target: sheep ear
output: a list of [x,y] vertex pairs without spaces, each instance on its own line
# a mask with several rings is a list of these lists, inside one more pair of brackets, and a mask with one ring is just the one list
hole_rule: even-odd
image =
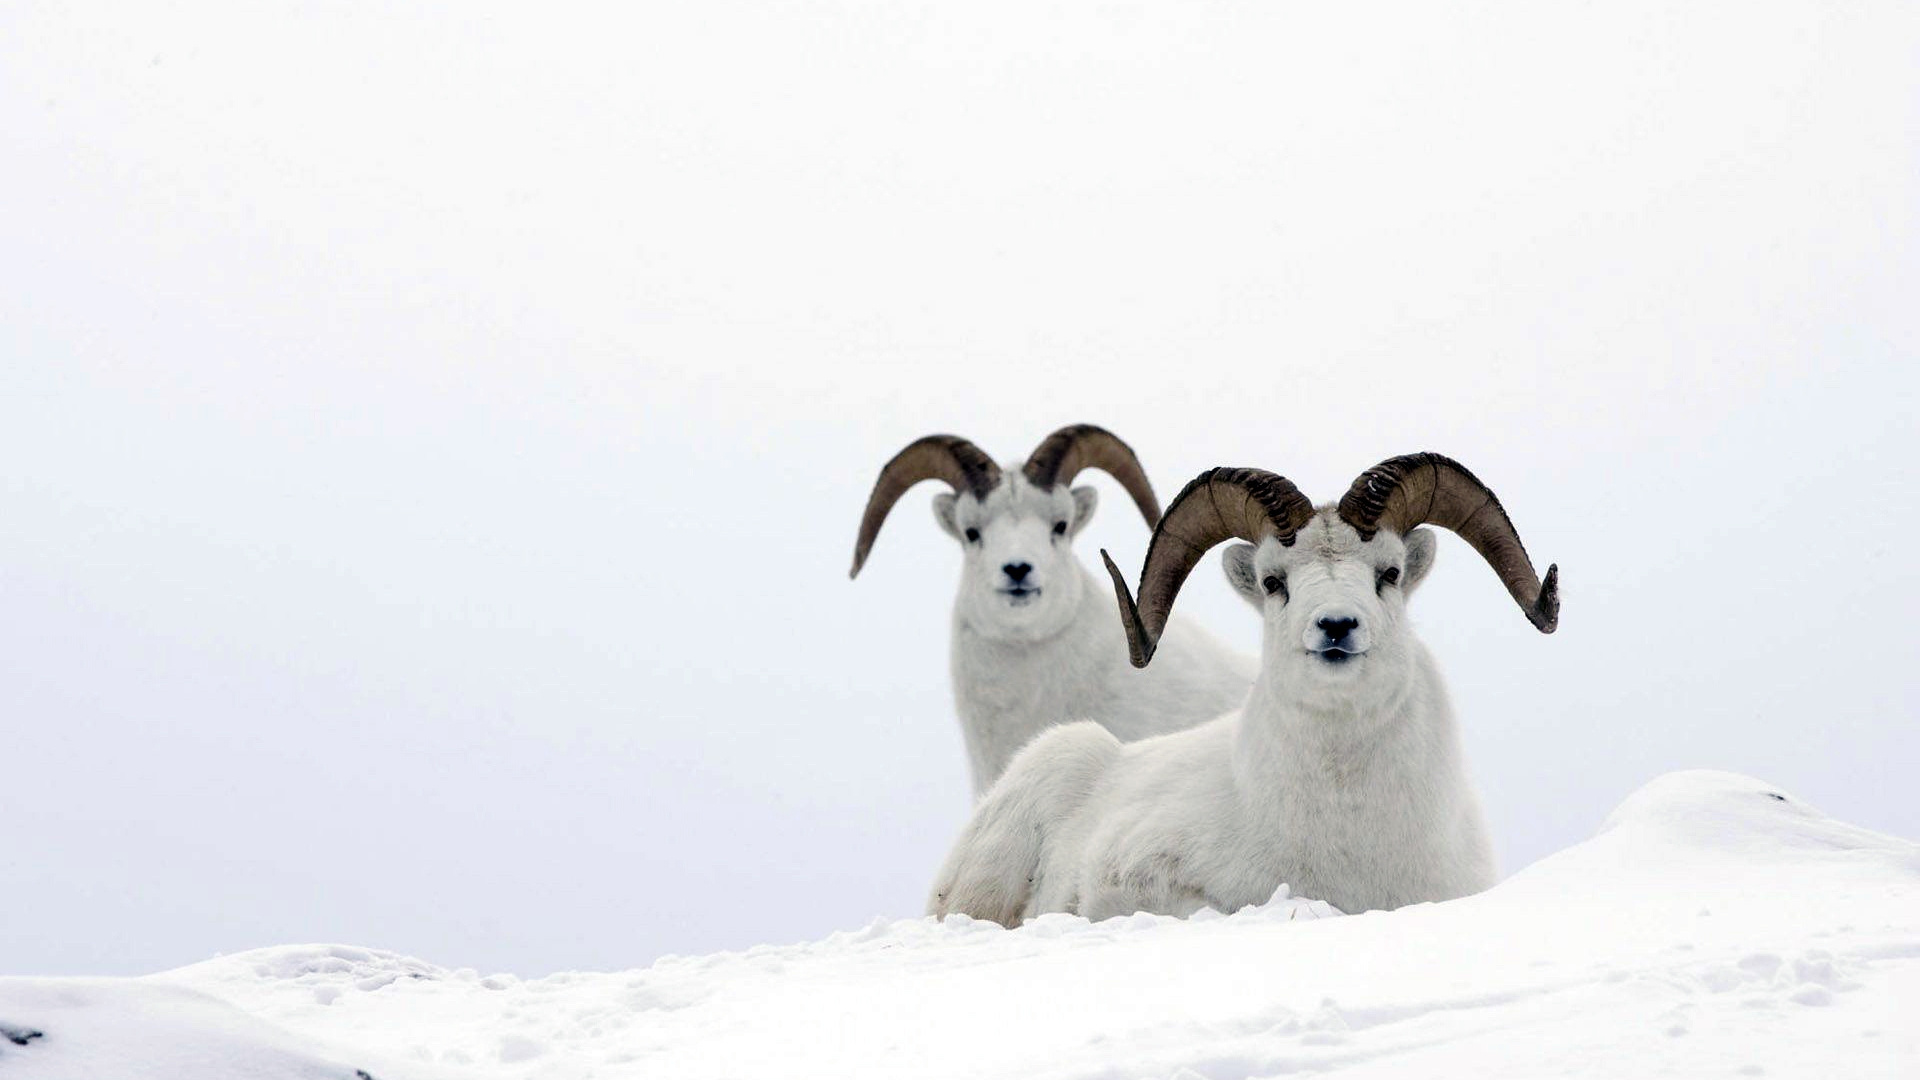
[[1070,525],[1070,535],[1076,536],[1091,519],[1097,509],[1098,501],[1097,491],[1092,486],[1081,486],[1070,489],[1074,504],[1074,519]]
[[1404,541],[1407,551],[1407,561],[1403,571],[1402,590],[1409,595],[1424,579],[1433,567],[1437,551],[1437,545],[1434,532],[1430,529],[1422,527],[1415,529],[1406,535]]
[[1258,583],[1254,565],[1256,549],[1253,545],[1241,543],[1228,546],[1223,550],[1222,557],[1223,570],[1229,583],[1237,593],[1258,611],[1264,611],[1265,594]]
[[933,502],[933,510],[936,521],[941,529],[956,540],[961,539],[955,516],[955,510],[957,502],[957,495],[953,493],[942,493],[935,496]]

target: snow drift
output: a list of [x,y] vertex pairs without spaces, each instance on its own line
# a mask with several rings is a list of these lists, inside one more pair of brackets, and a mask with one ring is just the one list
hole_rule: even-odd
[[1320,903],[1285,896],[1231,916],[1205,912],[1187,921],[1144,915],[1095,923],[1055,914],[1013,932],[963,919],[882,921],[814,943],[660,961],[644,971],[559,974],[532,980],[451,970],[391,953],[330,945],[259,949],[136,980],[0,979],[0,1021],[46,1032],[22,1048],[0,1041],[0,1075],[24,1077],[351,1077],[408,1078],[806,1077],[1245,1078],[1305,1072],[1363,1076],[1699,1075],[1913,1077],[1920,1062],[1920,846],[1833,820],[1764,782],[1726,773],[1688,771],[1657,779],[1624,802],[1593,839],[1542,861],[1478,897],[1343,918]]

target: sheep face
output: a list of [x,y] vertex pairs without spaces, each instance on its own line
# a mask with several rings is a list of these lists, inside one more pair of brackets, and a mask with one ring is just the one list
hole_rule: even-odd
[[1228,548],[1223,559],[1230,584],[1262,614],[1264,623],[1263,664],[1275,677],[1271,684],[1314,696],[1340,686],[1359,696],[1392,694],[1412,673],[1416,658],[1405,603],[1433,565],[1435,543],[1431,530],[1415,529],[1404,538],[1384,529],[1367,542],[1330,509],[1322,509],[1303,527],[1290,548],[1270,537],[1257,546],[1242,543]]
[[972,494],[941,494],[934,499],[935,516],[941,528],[961,544],[964,562],[957,608],[960,617],[975,631],[987,637],[1020,642],[1040,641],[1058,634],[1072,622],[1082,598],[1084,577],[1070,544],[1094,513],[1098,498],[1091,487],[1041,489],[1028,482],[1016,469],[1007,469],[1000,483],[982,499]]

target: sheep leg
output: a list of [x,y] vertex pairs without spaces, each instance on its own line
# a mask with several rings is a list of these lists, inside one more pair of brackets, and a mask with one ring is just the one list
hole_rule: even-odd
[[928,913],[941,918],[953,912],[1011,927],[1019,925],[1038,872],[1043,848],[1043,836],[1039,821],[1030,814],[1031,805],[1027,800],[991,797],[980,807],[940,871],[928,907]]

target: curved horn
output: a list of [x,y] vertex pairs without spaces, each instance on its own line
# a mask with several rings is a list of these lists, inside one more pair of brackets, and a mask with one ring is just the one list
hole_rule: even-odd
[[849,578],[857,576],[886,517],[899,498],[913,485],[928,479],[944,480],[957,492],[968,491],[982,498],[1000,482],[1001,469],[972,442],[954,435],[929,435],[915,441],[896,454],[882,469],[871,493],[862,518]]
[[1493,492],[1456,461],[1432,452],[1393,457],[1360,474],[1339,504],[1337,513],[1367,541],[1383,526],[1403,535],[1419,525],[1430,523],[1451,530],[1468,542],[1491,565],[1531,623],[1544,634],[1556,630],[1559,607],[1556,565],[1550,565],[1544,580],[1538,578],[1511,520]]
[[1210,548],[1234,536],[1257,544],[1267,536],[1275,536],[1283,545],[1292,546],[1298,531],[1314,514],[1311,502],[1285,477],[1259,469],[1216,467],[1200,474],[1179,493],[1154,531],[1140,578],[1138,605],[1127,589],[1125,579],[1103,548],[1102,556],[1114,585],[1134,667],[1145,667],[1152,657],[1174,601],[1187,575]]
[[1029,457],[1022,470],[1027,479],[1037,487],[1044,489],[1060,484],[1070,484],[1080,470],[1097,467],[1113,476],[1130,495],[1150,527],[1158,525],[1161,514],[1157,499],[1140,463],[1131,448],[1111,432],[1092,424],[1074,424],[1057,430],[1040,443]]

